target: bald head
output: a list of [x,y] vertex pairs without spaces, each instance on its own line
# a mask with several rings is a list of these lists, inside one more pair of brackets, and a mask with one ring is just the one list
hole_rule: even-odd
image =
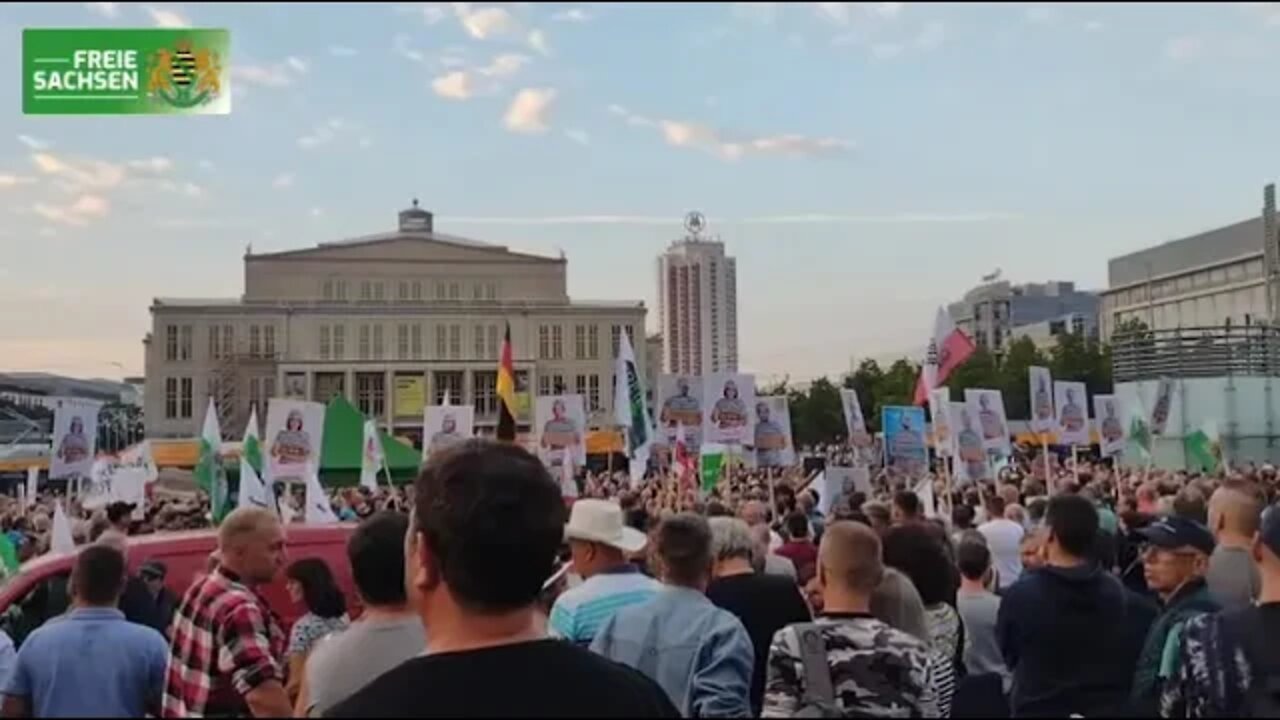
[[864,524],[852,521],[838,521],[826,527],[819,550],[819,572],[822,584],[855,594],[870,597],[880,583],[883,576],[883,568],[880,539],[876,532]]
[[758,501],[748,501],[742,505],[740,513],[741,518],[750,526],[762,525],[768,523],[768,515],[767,510],[764,504]]
[[240,546],[265,530],[279,526],[279,520],[275,513],[263,508],[255,507],[238,508],[225,517],[218,529],[219,550],[223,554]]
[[281,569],[285,561],[284,533],[278,517],[264,508],[248,507],[235,510],[225,518],[219,528],[219,542],[218,555],[220,566],[249,584],[269,583]]
[[1226,533],[1242,539],[1252,538],[1259,528],[1263,503],[1258,488],[1251,483],[1241,480],[1229,480],[1214,492],[1209,500],[1208,513],[1209,527],[1217,536]]
[[127,538],[125,534],[115,529],[109,529],[98,536],[94,544],[112,548],[121,553],[127,561],[128,553],[128,549]]

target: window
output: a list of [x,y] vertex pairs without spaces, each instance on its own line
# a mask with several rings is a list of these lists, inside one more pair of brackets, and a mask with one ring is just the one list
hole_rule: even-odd
[[410,359],[409,351],[409,326],[404,324],[397,325],[397,359],[402,360]]
[[374,300],[380,302],[384,300],[384,283],[380,282],[375,282],[373,287],[374,293]]
[[327,325],[322,325],[319,329],[319,355],[321,360],[329,360],[331,357],[331,328]]
[[423,326],[420,324],[414,324],[411,328],[411,359],[423,359]]
[[414,281],[412,284],[412,300],[416,302],[421,302],[423,299],[423,287],[421,281]]
[[233,325],[222,325],[222,350],[223,356],[228,358],[233,356],[235,352],[234,343],[234,330]]
[[486,338],[485,325],[475,325],[473,342],[474,346],[474,359],[486,359],[486,347],[485,342]]
[[485,288],[485,300],[494,301],[497,299],[497,288],[496,283],[488,283]]
[[383,326],[379,324],[373,326],[373,358],[377,360],[384,359],[384,349]]
[[179,413],[181,418],[188,419],[193,416],[193,382],[191,378],[181,378],[180,387],[180,404]]
[[356,383],[357,406],[364,415],[375,419],[384,417],[386,412],[385,397],[385,373],[356,373],[355,379]]
[[554,373],[552,376],[552,390],[554,394],[561,394],[565,392],[566,386],[563,375],[559,373]]
[[263,358],[274,358],[276,354],[275,341],[275,327],[272,325],[263,326],[263,337],[264,341]]
[[345,326],[336,324],[333,328],[333,360],[343,360],[345,355]]
[[620,338],[623,326],[614,324],[611,328],[611,343],[612,353],[611,357],[615,358],[618,356],[620,349]]
[[371,282],[366,280],[361,282],[361,295],[360,299],[363,301],[368,301],[372,300],[373,295]]
[[563,359],[563,326],[556,325],[552,327],[552,358],[558,360]]
[[334,284],[332,280],[325,280],[322,285],[322,296],[324,300],[332,300],[334,297]]
[[209,358],[216,360],[222,357],[220,350],[220,326],[214,325],[209,327],[208,344]]
[[463,373],[459,371],[439,371],[434,373],[434,404],[442,404],[447,391],[451,404],[457,405],[463,403]]
[[369,325],[361,325],[359,329],[359,359],[364,360],[370,359],[370,336],[371,330]]
[[176,378],[167,378],[165,381],[165,419],[173,419],[177,418],[178,395],[178,382]]
[[313,401],[327,403],[335,397],[345,396],[345,372],[317,372],[314,377],[314,392]]
[[436,348],[435,359],[443,359],[447,357],[448,344],[447,335],[447,329],[445,325],[441,324],[436,326]]
[[539,359],[551,359],[550,342],[550,327],[542,324],[539,328]]
[[462,326],[458,324],[449,325],[449,359],[457,360],[462,358]]
[[442,301],[447,299],[446,293],[447,289],[443,282],[438,282],[436,285],[436,299]]
[[600,409],[600,376],[594,374],[589,377],[588,402],[589,410],[594,411]]
[[261,327],[257,325],[250,325],[249,355],[254,358],[259,357],[261,350]]
[[409,287],[407,281],[400,281],[398,284],[398,300],[405,301],[409,299]]
[[487,342],[488,350],[487,357],[490,359],[499,359],[498,325],[490,325],[487,332],[488,334]]
[[496,389],[497,373],[493,372],[476,372],[473,376],[475,398],[474,402],[475,412],[478,416],[492,416],[498,413]]
[[347,301],[347,285],[346,281],[340,280],[336,282],[335,289],[335,299],[339,301]]
[[457,301],[461,299],[461,292],[460,283],[456,282],[451,282],[449,285],[449,294],[448,299],[452,301]]
[[483,299],[483,294],[484,290],[482,285],[477,283],[473,285],[473,301],[479,301]]
[[588,330],[587,349],[587,358],[594,360],[599,359],[599,326],[594,324],[589,326]]
[[193,357],[193,329],[191,325],[184,325],[180,327],[180,339],[178,353],[178,359],[181,361],[190,361]]
[[586,326],[578,324],[574,328],[575,359],[584,359],[587,357],[586,348]]
[[551,383],[551,376],[543,374],[538,376],[538,394],[541,396],[547,396],[551,395],[552,388]]

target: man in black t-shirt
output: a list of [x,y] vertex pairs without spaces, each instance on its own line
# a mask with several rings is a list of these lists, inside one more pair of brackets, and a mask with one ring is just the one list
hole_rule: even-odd
[[680,717],[659,685],[639,672],[595,655],[583,648],[548,638],[537,601],[544,582],[553,574],[565,523],[565,508],[559,488],[539,459],[517,446],[473,438],[431,458],[417,479],[406,545],[406,580],[409,598],[429,630],[427,652],[391,670],[327,712],[325,717]]

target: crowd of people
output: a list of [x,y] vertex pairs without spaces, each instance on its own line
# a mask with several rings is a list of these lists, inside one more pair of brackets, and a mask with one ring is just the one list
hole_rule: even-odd
[[[218,526],[218,550],[187,591],[158,605],[155,569],[135,580],[125,573],[129,534],[168,527],[154,505],[139,522],[128,505],[75,516],[87,545],[76,556],[69,613],[32,632],[16,650],[0,638],[0,683],[6,715],[318,716],[877,717],[1272,717],[1280,715],[1280,668],[1271,639],[1280,628],[1280,488],[1274,467],[1243,465],[1211,475],[1113,467],[1105,461],[1072,462],[1021,452],[991,481],[954,487],[941,469],[925,494],[913,480],[878,474],[870,491],[847,488],[825,505],[811,474],[730,467],[710,494],[666,475],[633,486],[623,473],[588,473],[572,504],[537,458],[516,446],[473,439],[429,461],[410,488],[336,491],[331,500],[341,519],[357,520],[341,570],[314,558],[288,562],[279,514],[254,507],[236,510]],[[303,616],[286,629],[257,590],[282,575]],[[6,530],[41,545],[48,509],[39,503],[35,512],[5,511]],[[334,577],[349,568],[357,597],[346,598]],[[152,600],[145,618],[129,610],[131,596]],[[165,517],[192,518],[200,504],[189,502]]]

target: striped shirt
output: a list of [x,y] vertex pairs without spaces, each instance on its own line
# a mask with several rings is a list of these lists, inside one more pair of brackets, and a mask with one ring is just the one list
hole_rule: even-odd
[[590,645],[600,627],[620,609],[643,603],[653,598],[663,588],[659,582],[642,574],[634,565],[628,564],[593,576],[580,585],[565,592],[556,601],[549,616],[548,627],[550,635],[585,647]]

